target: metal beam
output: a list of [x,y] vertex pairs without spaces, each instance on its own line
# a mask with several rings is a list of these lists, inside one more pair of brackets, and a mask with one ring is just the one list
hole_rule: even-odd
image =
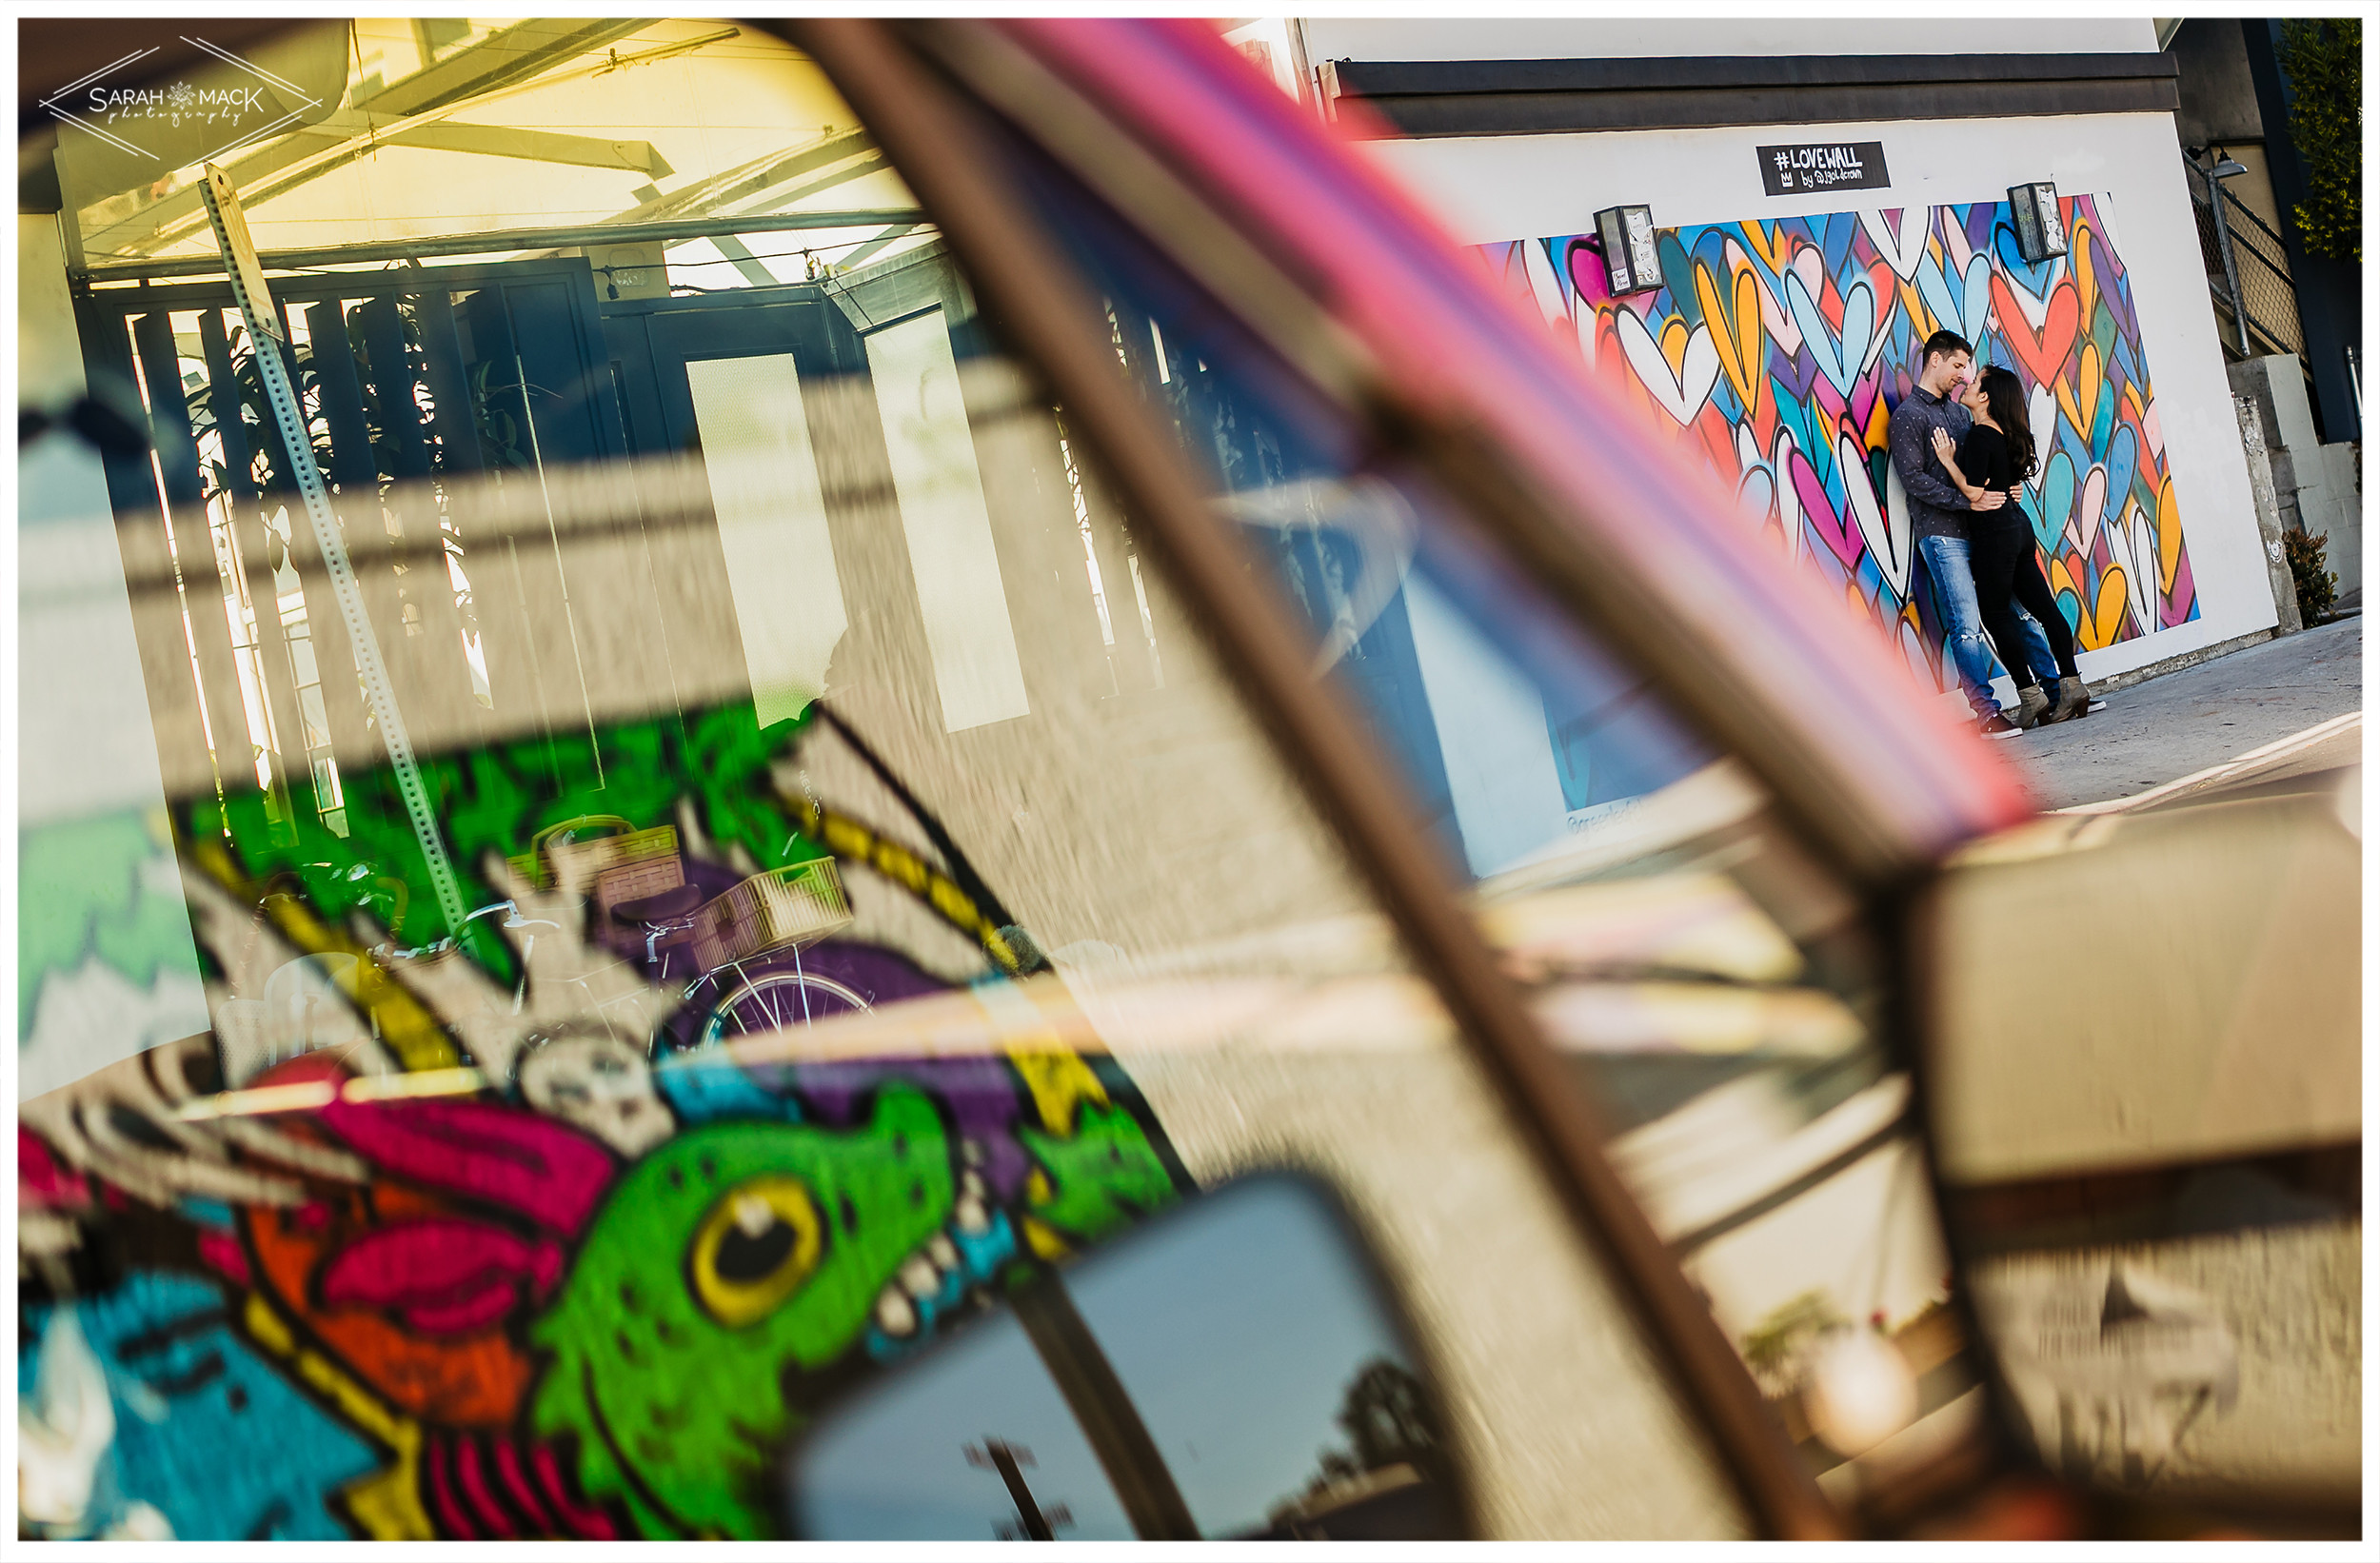
[[501,126],[486,126],[455,122],[436,122],[409,128],[401,128],[378,138],[380,146],[400,146],[566,165],[639,171],[654,179],[668,177],[674,170],[648,140],[621,140]]
[[[306,178],[317,176],[369,149],[376,129],[509,87],[576,53],[586,52],[651,25],[651,19],[611,19],[595,23],[544,20],[519,23],[352,104],[307,131],[266,145],[228,166],[231,179],[254,206],[304,181],[303,177],[268,186],[268,177],[344,145],[348,155],[306,171]],[[87,247],[96,250],[157,247],[205,228],[200,193],[195,184],[118,217],[88,237]]]
[[[581,227],[498,230],[455,236],[262,252],[259,258],[264,269],[284,271],[432,256],[507,254],[522,250],[659,241],[669,242],[730,234],[922,225],[926,216],[916,208],[894,208],[716,217],[652,223],[614,223]],[[206,255],[93,267],[82,274],[93,282],[129,281],[168,277],[222,275],[223,264],[218,256]]]

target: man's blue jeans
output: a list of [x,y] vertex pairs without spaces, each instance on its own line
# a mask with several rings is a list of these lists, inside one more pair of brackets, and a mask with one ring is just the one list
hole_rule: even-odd
[[[1976,716],[1989,716],[1999,708],[1989,687],[1996,663],[1984,629],[1971,562],[1971,548],[1968,539],[1931,535],[1918,540],[1918,550],[1933,584],[1945,633],[1946,646],[1953,658],[1963,692]],[[2045,682],[2056,677],[2056,663],[2041,626],[2019,605],[2012,604],[2012,611],[2021,623],[2026,642],[2025,656]]]

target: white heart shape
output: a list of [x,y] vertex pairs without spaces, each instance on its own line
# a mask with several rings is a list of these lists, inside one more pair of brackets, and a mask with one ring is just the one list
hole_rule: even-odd
[[1706,326],[1696,327],[1689,338],[1680,371],[1675,375],[1646,325],[1631,310],[1618,311],[1616,321],[1620,344],[1636,379],[1681,427],[1692,423],[1708,403],[1719,372],[1718,351]]
[[1597,351],[1597,327],[1599,312],[1597,308],[1583,305],[1575,314],[1576,340],[1582,362],[1591,372],[1596,367]]
[[1771,287],[1765,275],[1755,266],[1754,274],[1760,292],[1760,307],[1763,327],[1789,359],[1797,356],[1803,345],[1804,339],[1780,293]]
[[2105,519],[2103,513],[2108,498],[2108,480],[2104,464],[2093,465],[2081,488],[2071,531],[2075,537],[2077,549],[2087,563],[2090,559]]
[[2135,618],[2144,635],[2158,628],[2157,604],[2159,562],[2158,540],[2155,529],[2136,501],[2129,507],[2122,532],[2128,543],[2127,587]]
[[1735,425],[1735,446],[1738,461],[1738,474],[1749,472],[1753,467],[1764,465],[1761,454],[1747,424],[1739,423]]
[[2041,504],[2041,486],[2054,441],[2058,412],[2053,394],[2046,384],[2036,382],[2028,399],[2028,425],[2034,438],[2036,453],[2035,471],[2025,486],[2033,497],[2034,510],[2037,516]]
[[1763,528],[1775,508],[1775,483],[1765,467],[1756,466],[1741,474],[1736,494],[1739,512],[1755,532]]
[[1933,208],[1901,209],[1897,234],[1882,208],[1858,212],[1860,223],[1877,252],[1904,282],[1912,280],[1925,253],[1932,228]]
[[1571,313],[1562,285],[1555,271],[1545,246],[1535,239],[1523,242],[1524,271],[1528,279],[1533,296],[1547,323],[1552,326],[1567,325]]
[[2156,402],[2153,397],[2144,406],[2141,423],[2144,434],[2152,455],[2156,461],[2163,462],[2165,451]]
[[1882,507],[1868,476],[1865,449],[1847,433],[1838,435],[1837,463],[1854,517],[1859,525],[1869,555],[1874,559],[1895,599],[1895,607],[1908,599],[1912,562],[1912,530],[1906,497],[1895,469],[1887,465],[1887,491]]
[[2102,191],[2093,193],[2092,200],[2101,232],[2105,238],[2112,252],[2120,257],[2124,250],[2117,230],[2113,195],[2110,192]]

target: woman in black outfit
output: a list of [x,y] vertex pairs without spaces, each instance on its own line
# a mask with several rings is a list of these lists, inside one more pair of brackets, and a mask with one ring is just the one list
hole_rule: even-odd
[[2058,665],[2054,702],[2039,695],[2022,703],[2041,711],[2040,723],[2080,717],[2088,710],[2092,694],[2077,672],[2071,631],[2039,567],[2032,523],[2021,505],[2020,483],[2033,475],[2037,458],[2019,382],[2013,370],[1987,366],[1960,396],[1973,420],[1965,439],[1954,445],[1946,430],[1935,430],[1935,451],[1953,481],[1971,501],[1990,491],[2007,491],[2012,502],[1995,510],[1970,513],[1972,568],[1985,627],[2021,693],[2037,688],[2041,672],[2028,663],[2012,598],[2039,623]]

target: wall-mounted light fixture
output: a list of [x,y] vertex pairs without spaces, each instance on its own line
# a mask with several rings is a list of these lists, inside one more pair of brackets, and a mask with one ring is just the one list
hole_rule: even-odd
[[1611,294],[1617,296],[1662,287],[1656,230],[1648,206],[1626,206],[1608,208],[1596,213],[1595,222]]
[[2053,183],[2042,182],[2011,187],[2007,192],[2020,252],[2027,264],[2035,264],[2069,253],[2066,233],[2058,211],[2056,188]]

